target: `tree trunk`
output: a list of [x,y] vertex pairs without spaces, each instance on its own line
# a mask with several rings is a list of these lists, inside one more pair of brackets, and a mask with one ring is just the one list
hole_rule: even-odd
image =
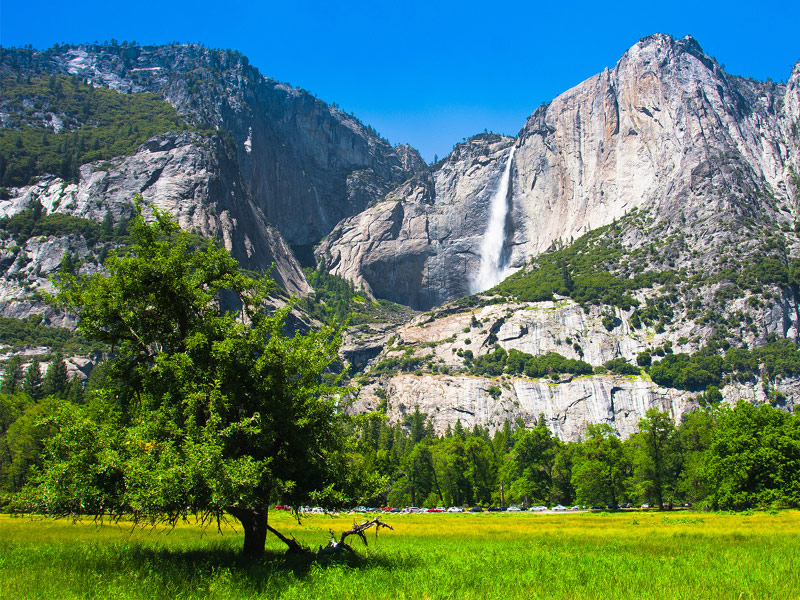
[[257,557],[263,556],[265,549],[266,536],[269,528],[268,523],[268,507],[250,509],[231,508],[228,510],[242,525],[244,532],[244,543],[243,552],[246,556]]

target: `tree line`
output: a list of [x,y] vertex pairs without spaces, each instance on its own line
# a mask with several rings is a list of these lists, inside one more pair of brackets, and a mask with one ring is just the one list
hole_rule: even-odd
[[623,441],[608,423],[589,425],[584,440],[563,443],[550,432],[542,416],[532,429],[521,422],[507,422],[494,433],[478,425],[467,431],[459,421],[440,435],[435,434],[432,421],[417,409],[406,417],[404,424],[388,425],[378,412],[362,418],[358,431],[359,448],[370,467],[387,478],[386,490],[373,502],[389,506],[510,505],[558,505],[614,506],[624,503],[649,504],[653,507],[689,503],[702,508],[738,510],[757,507],[800,506],[800,416],[770,407],[741,402],[734,406],[715,404],[684,414],[677,425],[668,414],[651,408],[641,420],[637,432]]

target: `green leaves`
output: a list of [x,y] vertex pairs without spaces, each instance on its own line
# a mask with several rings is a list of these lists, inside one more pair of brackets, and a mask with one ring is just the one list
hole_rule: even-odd
[[[56,504],[59,511],[104,511],[172,522],[190,512],[218,514],[226,510],[263,512],[263,508],[277,500],[296,506],[323,496],[338,503],[346,502],[366,480],[351,472],[352,462],[340,408],[350,389],[340,386],[340,376],[329,377],[328,368],[338,355],[339,336],[332,327],[288,336],[286,321],[292,305],[270,310],[272,281],[248,278],[225,251],[180,230],[167,214],[154,210],[154,223],[145,222],[139,202],[131,231],[133,245],[124,256],[112,254],[106,264],[107,274],[87,277],[62,276],[56,302],[78,314],[78,327],[87,337],[104,341],[117,351],[98,390],[93,391],[87,411],[77,410],[72,419],[64,417],[41,476],[29,488],[26,497],[30,506],[49,511]],[[85,438],[91,438],[73,460],[69,448]],[[99,473],[117,474],[106,481]],[[91,510],[81,499],[91,497]]]
[[724,407],[721,411],[709,450],[706,472],[712,487],[711,500],[714,506],[723,509],[741,509],[750,507],[791,506],[800,506],[800,420],[795,416],[772,408],[767,405],[756,407],[744,402],[740,402],[732,409]]

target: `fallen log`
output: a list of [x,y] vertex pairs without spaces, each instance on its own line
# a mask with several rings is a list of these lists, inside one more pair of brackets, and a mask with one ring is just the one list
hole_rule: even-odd
[[331,555],[346,550],[351,552],[355,552],[353,548],[345,541],[349,536],[354,535],[360,537],[364,544],[368,545],[365,531],[375,526],[376,535],[381,528],[387,528],[394,531],[393,527],[381,521],[377,517],[359,524],[354,523],[352,528],[342,533],[338,541],[335,538],[335,536],[331,530],[331,539],[326,547],[320,546],[315,556],[320,556]]

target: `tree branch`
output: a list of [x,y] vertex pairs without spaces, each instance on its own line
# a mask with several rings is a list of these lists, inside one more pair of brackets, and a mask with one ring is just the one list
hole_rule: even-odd
[[345,542],[346,538],[352,535],[356,535],[361,538],[366,547],[368,545],[366,536],[364,532],[374,525],[376,528],[376,536],[380,528],[386,528],[394,530],[391,526],[381,521],[377,517],[373,519],[359,524],[354,523],[352,528],[342,533],[338,541],[335,540],[335,537],[331,531],[331,539],[326,547],[320,547],[316,553],[317,556],[334,554],[344,549],[354,552],[353,548]]

